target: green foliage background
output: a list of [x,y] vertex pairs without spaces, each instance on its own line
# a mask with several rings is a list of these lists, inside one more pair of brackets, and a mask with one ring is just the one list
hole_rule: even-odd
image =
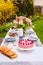
[[28,17],[32,15],[33,17],[34,13],[34,9],[33,0],[16,0],[16,4],[19,9],[18,13],[16,14],[19,15],[24,15]]

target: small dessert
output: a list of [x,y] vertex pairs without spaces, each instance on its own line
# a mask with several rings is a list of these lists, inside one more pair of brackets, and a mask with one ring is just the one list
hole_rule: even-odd
[[34,46],[34,42],[31,40],[19,40],[18,46],[20,47],[18,48],[27,48],[25,49],[32,48]]
[[4,54],[10,50],[5,46],[0,46],[0,52],[4,53]]
[[16,53],[9,49],[8,47],[4,46],[0,46],[0,52],[5,55],[12,59],[17,57]]
[[10,33],[9,36],[14,37],[18,34],[15,33]]
[[16,29],[13,29],[16,27],[12,27],[9,31],[9,36],[14,37],[18,34],[17,33]]
[[7,55],[11,56],[14,55],[14,52],[10,50],[7,52]]
[[12,55],[10,58],[12,59],[18,57],[16,55]]

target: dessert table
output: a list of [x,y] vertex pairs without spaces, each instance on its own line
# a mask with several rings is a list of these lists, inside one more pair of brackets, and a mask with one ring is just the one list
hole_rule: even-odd
[[[35,36],[37,40],[33,41],[35,42],[35,46],[38,46],[36,47],[41,46],[42,46],[42,44],[40,40],[37,36],[37,35],[31,27],[29,30],[29,32],[33,32],[30,34],[29,35],[30,37],[31,35],[34,39],[34,35]],[[11,30],[10,28],[6,35],[4,39],[3,40],[2,44],[0,45],[5,45],[5,39],[9,37],[9,33]],[[17,36],[16,39],[16,43],[17,45],[18,38]],[[19,34],[20,34],[20,33],[19,32]],[[12,45],[12,42],[11,43]],[[28,36],[28,35],[27,35],[27,36]]]
[[[6,42],[5,42],[5,38],[7,38],[8,37],[8,33],[10,32],[8,31],[7,35],[6,36],[4,39],[1,45],[1,46],[4,45],[8,46],[11,50],[15,51],[17,55],[17,57],[13,59],[11,59],[0,53],[0,65],[43,65],[43,46],[40,47],[40,44],[41,44],[40,40],[38,39],[38,42],[39,43],[38,46],[36,45],[32,50],[28,50],[26,51],[24,50],[23,51],[18,49],[17,45],[13,44],[11,41],[9,44],[7,44],[7,45],[5,44]],[[9,45],[10,44],[12,43],[12,45],[11,46]],[[16,44],[17,44],[17,43]],[[37,47],[36,46],[37,46]]]

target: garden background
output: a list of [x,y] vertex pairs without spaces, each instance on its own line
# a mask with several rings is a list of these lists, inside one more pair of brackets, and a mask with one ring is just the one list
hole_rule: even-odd
[[16,17],[17,16],[25,16],[31,19],[32,20],[33,26],[32,27],[41,41],[43,44],[43,16],[40,12],[36,11],[33,0],[0,0],[0,38],[4,38],[9,29],[14,25],[13,22],[13,21]]

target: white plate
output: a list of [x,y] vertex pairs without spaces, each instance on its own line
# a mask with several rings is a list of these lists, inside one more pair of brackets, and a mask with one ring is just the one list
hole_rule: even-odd
[[20,48],[18,45],[18,49],[21,50],[31,50],[35,49],[35,45],[31,48]]

